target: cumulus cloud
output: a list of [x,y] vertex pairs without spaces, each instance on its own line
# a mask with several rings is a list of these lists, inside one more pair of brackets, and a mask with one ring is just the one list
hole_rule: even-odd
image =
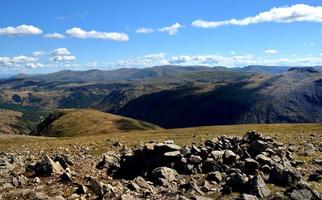
[[29,55],[21,55],[10,57],[6,56],[0,57],[0,68],[14,71],[18,71],[43,67],[64,67],[68,68],[73,67],[73,68],[78,66],[79,65],[73,62],[71,62],[76,60],[76,56],[75,56],[66,48],[57,48],[50,52],[40,51],[35,51],[33,52]]
[[139,28],[134,32],[137,33],[143,33],[144,34],[153,33],[155,30],[151,28],[147,28],[141,27],[143,28]]
[[155,29],[151,28],[142,27],[137,29],[135,32],[136,33],[147,34],[155,32],[162,32],[170,34],[168,35],[173,35],[177,34],[177,33],[179,29],[185,27],[183,26],[182,25],[178,23],[174,23],[173,25],[168,26]]
[[66,34],[72,37],[84,39],[88,38],[99,39],[107,40],[122,41],[127,41],[129,40],[129,36],[128,35],[124,33],[112,32],[99,32],[95,30],[87,31],[84,30],[80,28],[75,27],[67,30],[66,29]]
[[317,22],[322,23],[322,6],[312,6],[304,4],[297,4],[292,6],[286,7],[275,7],[268,11],[262,12],[255,16],[248,17],[241,19],[233,19],[221,21],[208,21],[199,19],[192,22],[192,26],[202,28],[215,28],[220,26],[229,25],[234,25],[243,26],[260,23],[267,22],[287,23],[296,22]]
[[142,57],[144,59],[163,59],[165,57],[165,53],[161,52],[162,53],[149,54]]
[[38,57],[42,56],[47,52],[43,51],[36,51],[32,52],[32,54],[34,57]]
[[45,34],[44,36],[45,38],[56,39],[64,39],[65,37],[65,35],[58,33],[48,33],[50,34]]
[[55,49],[52,53],[50,59],[50,61],[57,62],[65,62],[72,61],[76,60],[76,57],[73,55],[72,54],[67,48],[57,48],[59,49]]
[[38,59],[34,57],[29,56],[19,55],[20,56],[10,57],[0,57],[0,65],[1,67],[14,68],[28,67],[32,65],[33,64],[38,61]]
[[105,66],[111,68],[129,68],[133,67],[138,68],[149,67],[159,65],[164,65],[169,64],[167,60],[165,58],[165,53],[161,52],[159,53],[148,54],[146,55],[128,59],[123,59],[115,61],[104,63]]
[[173,35],[177,34],[178,30],[179,29],[184,27],[178,23],[176,23],[170,26],[159,28],[158,31],[163,32],[165,32],[169,34],[169,35]]
[[16,36],[29,35],[37,35],[42,34],[43,31],[39,28],[31,25],[19,25],[21,26],[14,27],[10,26],[5,28],[0,28],[0,35]]
[[322,55],[310,55],[303,57],[284,57],[273,59],[267,58],[257,57],[251,54],[229,55],[223,55],[211,54],[209,55],[194,55],[192,56],[188,55],[174,56],[168,59],[169,64],[188,65],[208,65],[212,66],[216,65],[219,66],[236,67],[240,67],[250,65],[256,65],[279,66],[316,66],[322,64]]
[[266,54],[278,54],[278,51],[274,49],[268,49],[263,52]]

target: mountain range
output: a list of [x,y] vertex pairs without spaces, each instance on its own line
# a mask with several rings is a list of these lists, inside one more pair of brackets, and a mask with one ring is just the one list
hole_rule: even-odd
[[[152,123],[165,128],[171,128],[223,124],[295,122],[322,122],[322,76],[321,67],[293,67],[271,66],[249,66],[241,68],[212,67],[202,66],[171,66],[167,65],[141,69],[133,68],[126,68],[106,71],[102,70],[78,71],[62,71],[48,74],[30,75],[20,74],[0,81],[0,108],[21,112],[27,121],[35,126],[50,113],[57,108],[89,108],[137,119]],[[32,116],[30,121],[27,116]]]

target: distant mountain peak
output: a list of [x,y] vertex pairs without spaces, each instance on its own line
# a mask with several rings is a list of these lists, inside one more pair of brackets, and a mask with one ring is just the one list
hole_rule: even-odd
[[318,73],[320,72],[316,69],[312,67],[293,67],[289,69],[288,72],[292,72],[303,73]]

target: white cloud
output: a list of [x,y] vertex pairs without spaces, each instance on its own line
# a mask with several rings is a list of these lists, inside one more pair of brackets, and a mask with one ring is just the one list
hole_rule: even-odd
[[143,27],[138,29],[134,32],[137,33],[143,33],[144,34],[153,33],[155,30],[151,28],[145,28]]
[[109,62],[104,63],[105,66],[111,68],[129,68],[133,67],[138,68],[149,67],[159,65],[164,65],[169,64],[167,60],[165,58],[165,53],[159,52],[161,53],[148,54],[143,56],[127,59],[123,59],[115,61]]
[[67,48],[57,48],[59,49],[55,49],[51,55],[50,60],[51,61],[56,62],[75,61],[76,59],[77,58],[73,55],[72,54]]
[[176,23],[170,26],[159,28],[158,31],[163,32],[165,32],[169,34],[169,35],[173,35],[177,34],[178,30],[179,29],[184,27],[178,23]]
[[10,26],[5,28],[0,28],[0,35],[16,36],[27,35],[37,35],[42,34],[42,30],[37,27],[30,25],[19,25],[21,26],[14,27]]
[[142,57],[142,58],[147,59],[163,59],[165,57],[165,53],[157,53],[153,54],[149,54]]
[[218,66],[237,67],[241,67],[249,65],[256,65],[279,66],[314,66],[321,65],[322,61],[322,52],[321,55],[310,55],[303,57],[283,57],[275,59],[271,59],[267,58],[257,57],[251,54],[231,55],[228,56],[224,55],[211,54],[209,55],[198,55],[190,56],[188,55],[174,56],[167,60],[170,64],[187,65],[207,65],[212,66],[216,65]]
[[44,36],[45,38],[56,39],[63,39],[66,37],[62,34],[58,33],[48,33],[50,34],[45,34]]
[[55,49],[51,52],[39,51],[35,51],[30,54],[32,55],[22,55],[10,57],[6,56],[2,57],[0,55],[0,71],[2,67],[3,68],[15,71],[19,71],[23,70],[39,68],[44,67],[66,67],[66,68],[79,66],[78,65],[78,64],[71,62],[76,60],[76,57],[66,48],[58,48],[56,49]]
[[263,52],[266,54],[278,54],[278,51],[274,49],[268,49]]
[[89,68],[94,68],[94,69],[98,67],[98,62],[94,61],[95,62],[90,62],[85,65]]
[[229,25],[236,25],[243,26],[260,23],[267,22],[287,23],[296,22],[317,22],[322,23],[322,6],[316,6],[316,7],[304,4],[297,4],[292,6],[286,7],[275,7],[268,11],[262,12],[255,16],[248,17],[241,19],[233,19],[221,21],[207,21],[198,19],[192,22],[192,26],[202,28],[215,28],[220,26]]
[[38,61],[38,59],[34,57],[29,56],[19,55],[20,56],[10,57],[0,57],[0,67],[16,68],[27,67],[32,64]]
[[38,57],[42,56],[47,52],[43,51],[36,51],[32,52],[32,54],[34,57]]
[[99,32],[94,30],[88,31],[86,31],[80,28],[75,27],[67,30],[66,29],[66,34],[72,37],[84,39],[88,38],[99,39],[109,40],[120,41],[127,41],[129,40],[129,36],[128,35],[124,33],[112,32]]

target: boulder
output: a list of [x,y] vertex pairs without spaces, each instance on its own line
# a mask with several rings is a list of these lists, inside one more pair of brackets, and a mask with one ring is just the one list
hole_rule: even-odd
[[258,198],[256,196],[248,194],[242,194],[235,199],[237,200],[258,200]]
[[165,183],[169,183],[169,184],[176,179],[177,174],[176,170],[172,169],[173,168],[163,167],[159,167],[155,169],[154,169],[151,174],[153,182],[156,182],[154,183],[164,185]]
[[222,176],[220,172],[218,171],[214,171],[216,172],[212,172],[208,174],[206,179],[209,181],[217,181],[215,182],[220,183],[222,180]]
[[311,156],[315,153],[316,149],[312,143],[308,143],[308,145],[307,143],[304,150],[304,154],[307,156]]
[[148,190],[152,193],[155,193],[155,189],[143,178],[140,176],[138,178],[137,176],[134,180],[135,183],[141,188]]
[[44,160],[41,161],[37,163],[36,164],[34,168],[35,174],[38,176],[50,176],[53,174],[61,175],[64,171],[63,167],[61,166],[59,162],[54,162],[50,157],[46,155]]
[[244,172],[248,174],[255,174],[255,173],[259,166],[259,163],[255,160],[251,158],[246,158],[244,164]]
[[190,162],[196,164],[200,163],[202,160],[203,159],[199,156],[195,155],[191,155],[189,159]]
[[157,143],[159,144],[157,144],[154,146],[154,150],[162,154],[163,153],[173,151],[180,151],[181,149],[181,147],[175,144]]
[[15,177],[12,179],[12,185],[15,187],[22,187],[28,183],[28,178],[24,177],[26,176],[20,175]]
[[216,160],[222,159],[224,154],[224,151],[220,151],[216,150],[217,151],[212,151],[211,154],[212,157]]
[[284,186],[291,186],[296,184],[300,181],[302,177],[300,173],[291,168],[284,168],[281,166],[275,166],[272,170],[270,174],[269,181],[277,185]]
[[60,176],[61,181],[66,182],[73,182],[73,180],[72,176],[69,172],[65,172],[61,175]]
[[224,162],[229,164],[233,163],[237,160],[237,156],[233,151],[229,150],[225,150],[224,153],[223,158]]
[[309,179],[308,177],[308,181],[313,181],[318,182],[322,180],[322,174],[317,172],[310,174]]
[[242,174],[238,173],[232,173],[227,179],[224,190],[225,189],[226,190],[225,193],[228,191],[227,189],[229,189],[230,188],[232,192],[241,192],[246,191],[247,183],[249,179],[248,178],[248,177]]
[[249,182],[249,192],[252,194],[258,196],[256,197],[264,198],[270,195],[271,192],[270,191],[266,185],[263,179],[260,175],[255,175]]
[[107,171],[109,175],[113,175],[120,167],[120,157],[117,153],[113,152],[109,152],[105,154],[104,154],[102,159],[96,166],[97,169],[107,169]]
[[285,195],[289,197],[292,200],[300,200],[304,199],[313,200],[318,200],[322,199],[321,195],[315,190],[310,187],[307,183],[303,181],[299,181],[296,185],[294,185],[285,191]]
[[170,151],[172,152],[168,152],[164,153],[164,156],[171,159],[172,158],[176,158],[180,157],[181,154],[180,151]]
[[248,151],[252,156],[255,156],[265,151],[268,146],[268,144],[264,141],[260,140],[256,140],[252,142],[251,141]]
[[75,193],[80,195],[88,193],[87,192],[86,186],[85,186],[82,184],[80,184],[76,190]]
[[103,196],[104,195],[104,191],[103,184],[94,178],[93,177],[89,177],[88,179],[89,183],[89,185],[92,191],[96,194],[100,196]]
[[65,169],[69,166],[73,166],[73,164],[71,160],[65,155],[56,155],[56,157],[54,159],[55,162],[59,162],[61,166]]

